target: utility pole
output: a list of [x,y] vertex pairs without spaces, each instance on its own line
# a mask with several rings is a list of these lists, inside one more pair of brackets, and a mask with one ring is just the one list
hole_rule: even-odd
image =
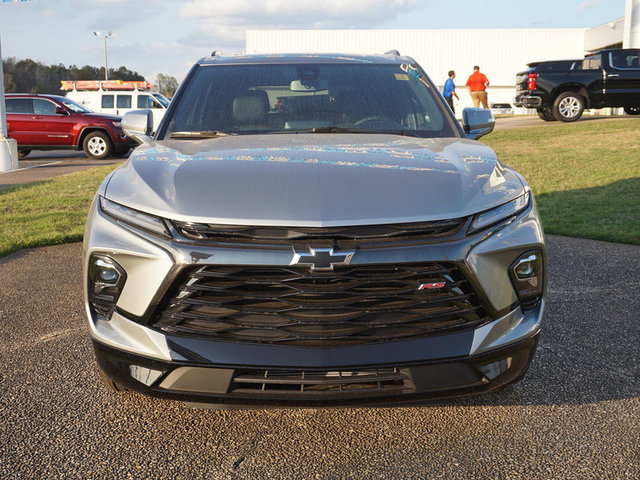
[[108,81],[108,72],[107,51],[107,38],[109,38],[115,35],[115,33],[111,31],[103,32],[98,31],[94,31],[93,34],[98,37],[103,37],[104,39],[104,46],[105,68],[105,81]]

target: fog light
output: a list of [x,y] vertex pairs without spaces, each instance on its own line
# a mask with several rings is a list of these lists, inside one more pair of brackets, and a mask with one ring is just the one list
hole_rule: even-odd
[[94,270],[92,277],[92,280],[100,282],[109,285],[113,285],[117,284],[120,274],[114,264],[110,264],[99,258],[96,258],[92,266]]
[[531,277],[535,272],[533,263],[536,259],[536,255],[532,255],[524,259],[520,260],[514,269],[514,271],[518,279],[525,279]]
[[511,266],[509,271],[512,283],[524,310],[535,308],[538,304],[542,295],[544,284],[544,278],[542,253],[539,251],[532,251],[521,255]]
[[126,274],[123,268],[114,260],[106,256],[100,255],[92,255],[89,261],[88,278],[88,297],[90,306],[93,313],[94,317],[107,320],[111,317],[122,289],[126,280]]

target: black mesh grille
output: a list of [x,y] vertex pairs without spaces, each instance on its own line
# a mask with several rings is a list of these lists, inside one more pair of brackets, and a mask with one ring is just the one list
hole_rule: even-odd
[[467,223],[467,217],[462,218],[415,223],[318,228],[314,227],[291,227],[243,226],[191,223],[174,221],[175,226],[179,233],[188,239],[221,243],[278,244],[290,245],[292,241],[321,240],[329,239],[332,243],[336,241],[356,241],[362,244],[395,241],[439,239],[453,236],[463,231],[462,227]]
[[380,368],[378,369],[342,371],[262,370],[242,370],[237,372],[230,389],[231,394],[256,393],[268,395],[298,394],[312,396],[358,395],[375,393],[384,394],[397,394],[411,391],[413,387],[410,376],[407,371],[403,371],[398,368]]
[[462,273],[455,265],[439,263],[421,263],[394,265],[336,266],[333,271],[317,272],[304,267],[207,266],[190,269],[176,282],[168,300],[154,320],[156,326],[169,333],[200,336],[221,340],[315,346],[327,346],[386,341],[431,335],[479,325],[487,321],[476,295]]

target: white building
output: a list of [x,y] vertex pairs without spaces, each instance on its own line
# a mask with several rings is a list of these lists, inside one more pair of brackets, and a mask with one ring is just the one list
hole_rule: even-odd
[[246,37],[246,53],[310,53],[323,52],[361,54],[384,53],[393,49],[412,57],[422,66],[435,84],[442,90],[449,69],[456,72],[455,84],[460,100],[455,112],[460,114],[461,109],[472,105],[465,82],[477,64],[492,83],[488,90],[489,104],[512,104],[515,96],[515,73],[527,69],[526,64],[535,61],[567,59],[581,59],[586,52],[613,46],[622,46],[624,18],[591,29],[504,29],[380,30],[248,30]]

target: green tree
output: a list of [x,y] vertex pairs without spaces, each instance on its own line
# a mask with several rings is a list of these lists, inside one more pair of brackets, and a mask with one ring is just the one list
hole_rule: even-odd
[[[117,70],[109,69],[109,79],[117,80],[130,81],[144,81],[145,79],[144,77],[136,72],[130,70],[123,66],[120,66]],[[101,70],[104,72],[104,69]]]
[[[75,65],[67,66],[61,64],[48,66],[30,59],[20,60],[13,57],[3,60],[5,88],[6,93],[29,93],[60,94],[61,80],[104,80],[104,67],[100,68],[87,65],[80,67]],[[145,80],[141,74],[122,66],[117,69],[109,69],[109,78],[115,80]]]

